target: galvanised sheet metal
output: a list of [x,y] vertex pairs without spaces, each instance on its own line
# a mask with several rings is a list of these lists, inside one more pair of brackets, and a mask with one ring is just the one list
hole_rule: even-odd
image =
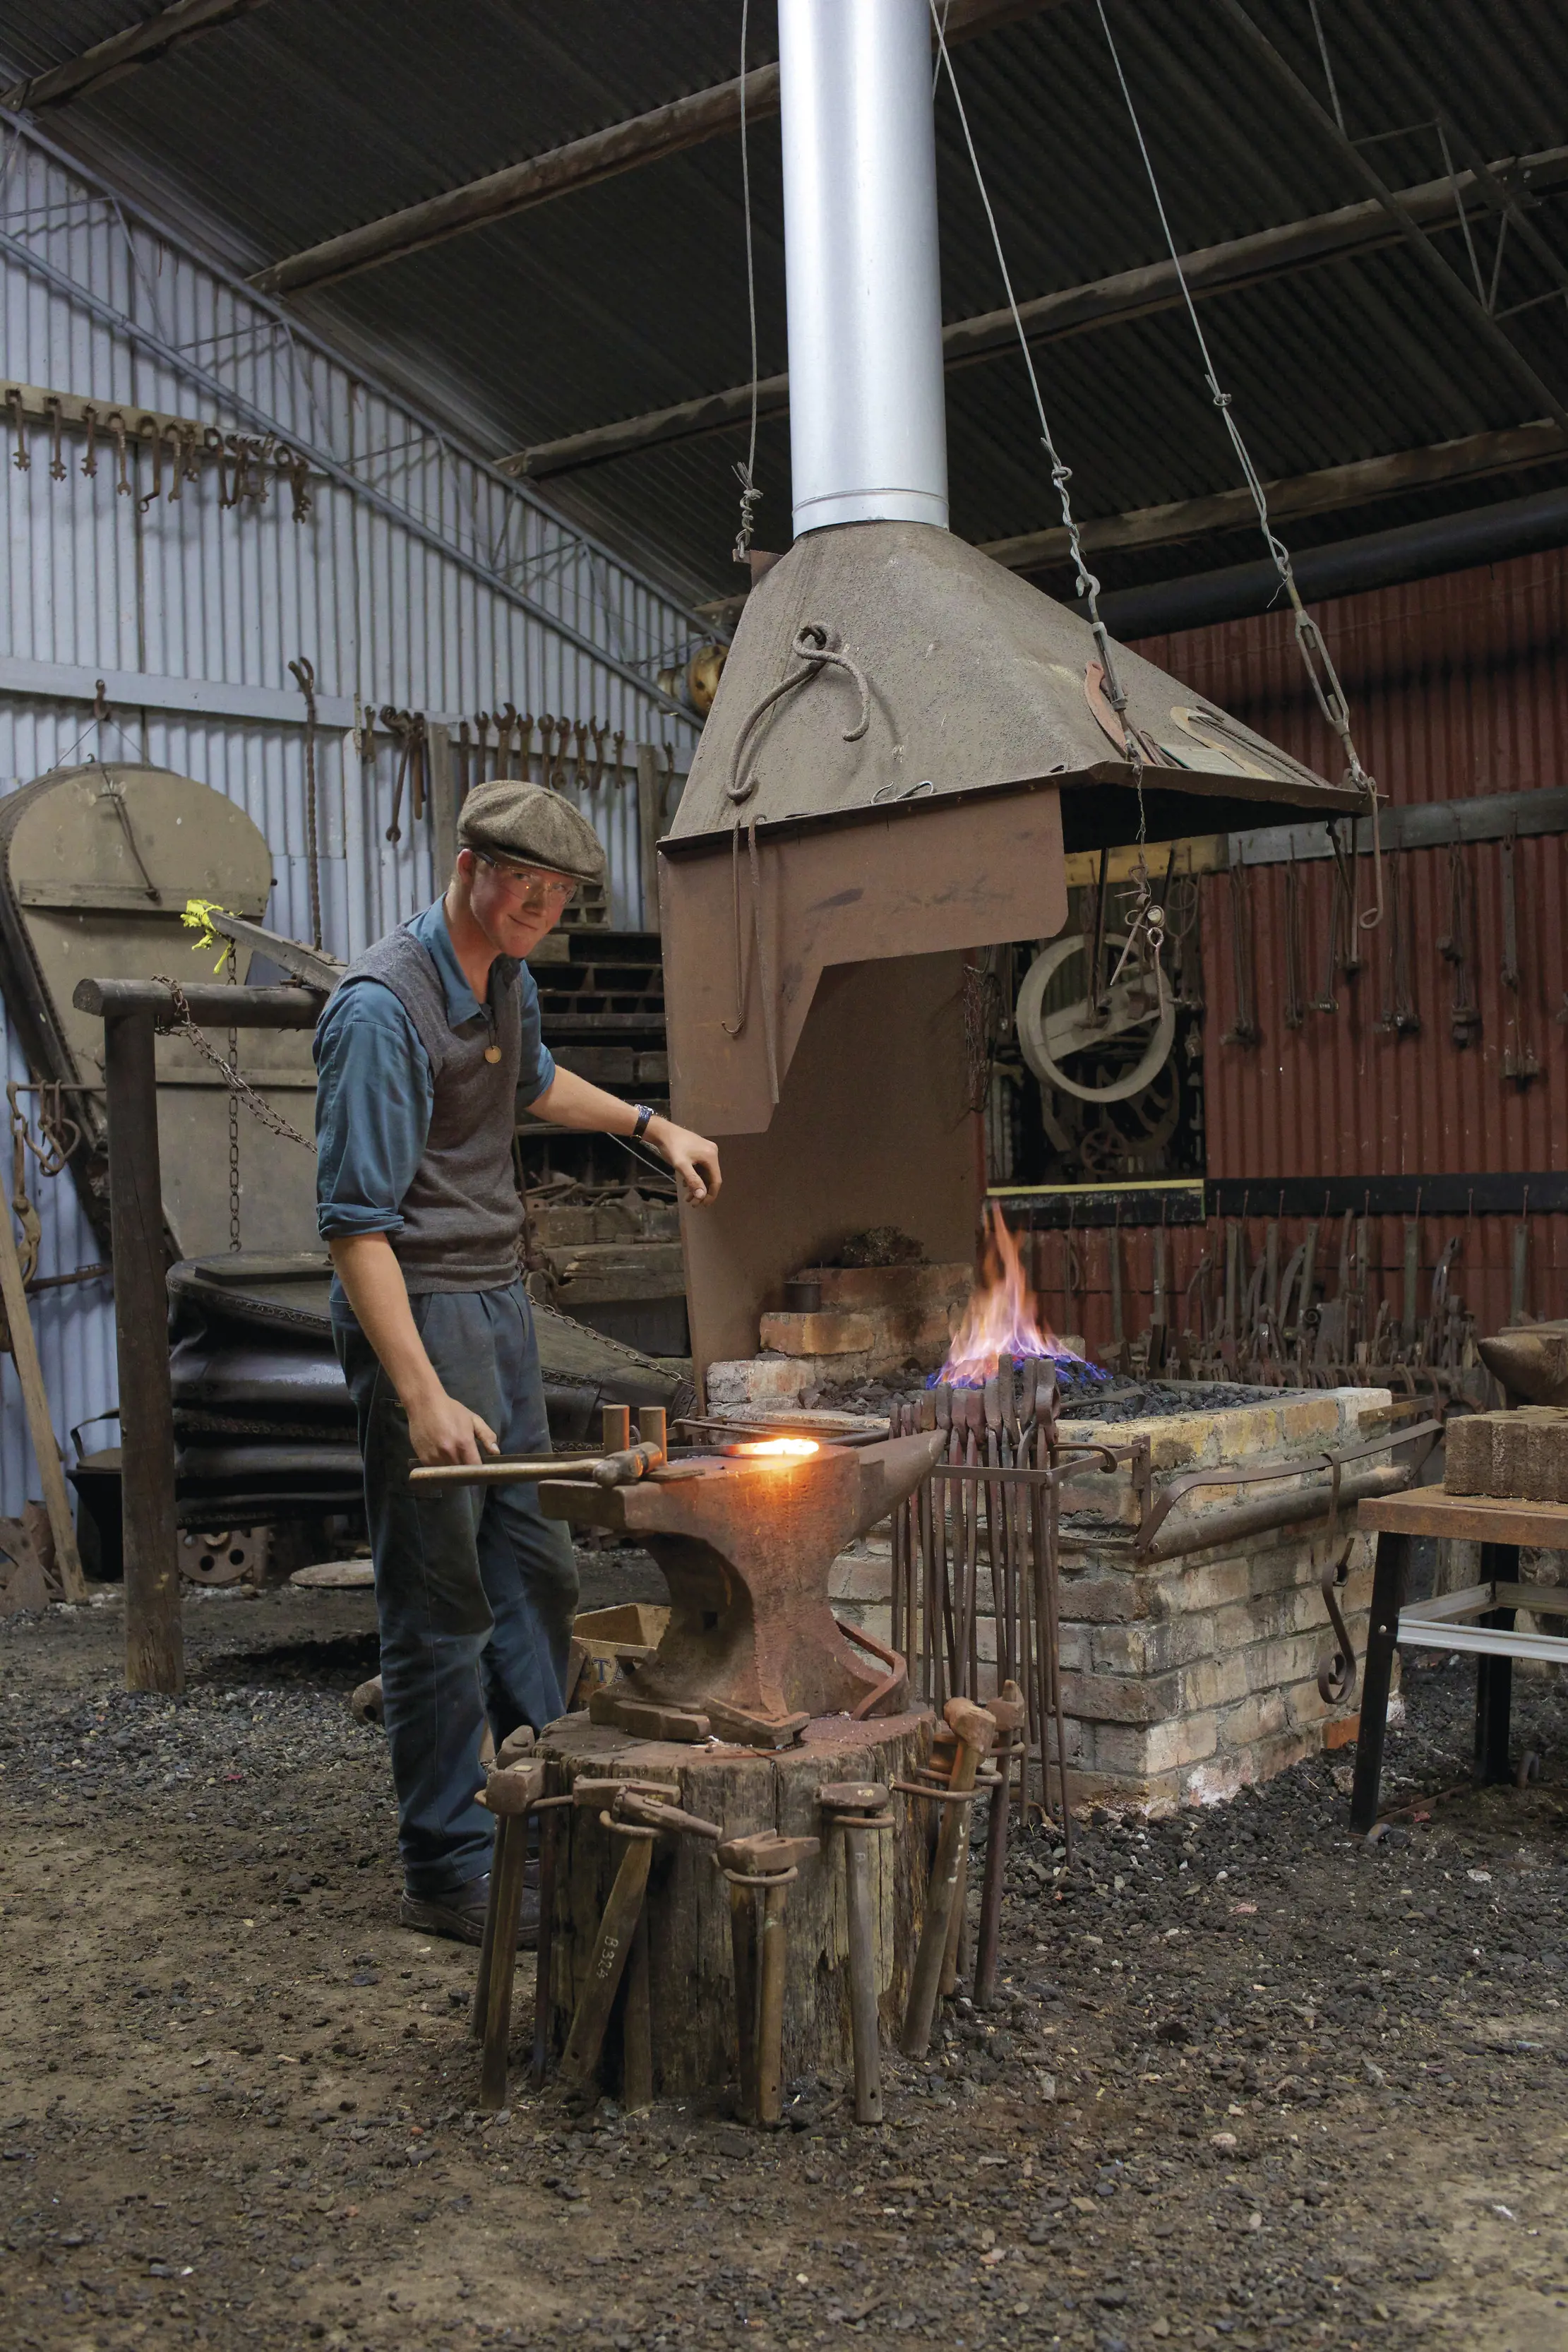
[[[314,514],[299,526],[276,486],[262,509],[220,510],[214,475],[139,511],[139,498],[116,495],[110,444],[93,480],[81,477],[82,437],[67,436],[68,480],[50,479],[46,432],[31,428],[32,468],[17,471],[9,425],[0,431],[0,657],[67,666],[90,680],[104,670],[273,689],[296,700],[287,661],[308,655],[322,695],[457,716],[504,704],[600,720],[634,742],[666,734],[649,700],[348,491],[313,480]],[[133,241],[73,175],[22,143],[0,194],[0,225],[19,231],[101,299],[122,306],[214,365],[244,352],[231,380],[297,433],[385,456],[377,476],[455,543],[516,564],[534,595],[606,647],[651,669],[685,650],[692,625],[677,608],[470,464],[434,467],[399,403],[301,343],[292,352],[267,319],[176,247],[138,232]],[[274,885],[266,921],[282,931],[308,936],[302,728],[117,705],[101,723],[84,702],[0,691],[0,791],[88,757],[163,765],[214,787],[247,810],[272,847]],[[324,939],[349,958],[435,894],[430,826],[404,819],[400,844],[386,842],[397,755],[386,734],[364,764],[339,726],[322,729],[318,748]],[[231,425],[202,395],[20,268],[0,267],[0,363],[6,379]],[[109,1291],[102,1283],[40,1296],[37,1322],[58,1433],[115,1401],[114,1338]],[[596,793],[589,811],[606,842],[614,921],[639,925],[643,900],[634,778]],[[45,1273],[94,1261],[98,1250],[68,1180],[41,1187]],[[36,1486],[14,1381],[0,1416],[0,1514],[15,1514]],[[13,1047],[11,1076],[27,1076]]]
[[[1568,1030],[1559,1021],[1568,990],[1568,952],[1562,928],[1568,855],[1560,835],[1521,840],[1515,853],[1521,980],[1518,993],[1503,986],[1503,845],[1469,844],[1458,854],[1470,911],[1469,953],[1480,1020],[1479,1034],[1461,1049],[1450,1034],[1453,971],[1437,944],[1452,931],[1453,872],[1446,848],[1405,852],[1402,861],[1411,919],[1409,966],[1420,1034],[1398,1036],[1377,1026],[1387,996],[1391,926],[1363,937],[1366,966],[1355,982],[1337,983],[1338,1013],[1307,1012],[1299,1032],[1284,1027],[1286,868],[1248,869],[1260,1045],[1226,1045],[1235,1014],[1228,879],[1204,883],[1205,1064],[1209,1174],[1228,1177],[1559,1169],[1568,1163]],[[1554,552],[1324,604],[1317,615],[1348,690],[1363,759],[1396,805],[1559,784],[1568,744],[1567,556]],[[1144,650],[1176,668],[1273,740],[1332,770],[1329,738],[1304,683],[1288,618],[1279,615],[1145,642]],[[1331,866],[1301,865],[1305,994],[1322,993]],[[1529,1048],[1542,1074],[1523,1088],[1504,1075],[1504,1055]],[[1364,903],[1371,878],[1361,859]]]

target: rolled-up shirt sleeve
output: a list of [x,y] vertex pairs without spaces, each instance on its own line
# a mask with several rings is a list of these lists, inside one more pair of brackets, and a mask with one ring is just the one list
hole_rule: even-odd
[[395,1235],[402,1227],[402,1205],[425,1149],[434,1103],[434,1080],[427,1054],[397,997],[381,983],[365,979],[340,990],[329,1002],[316,1030],[313,1048],[317,1066],[318,1226],[323,1240],[370,1233]]
[[518,969],[521,1047],[517,1094],[518,1103],[525,1108],[531,1107],[553,1084],[557,1070],[553,1056],[542,1039],[541,1016],[537,985],[526,964]]

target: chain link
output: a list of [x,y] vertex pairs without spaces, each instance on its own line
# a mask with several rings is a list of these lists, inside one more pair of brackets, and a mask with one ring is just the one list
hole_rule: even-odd
[[230,1030],[232,1059],[226,1062],[195,1024],[181,984],[168,975],[153,974],[152,978],[171,991],[177,1019],[172,1034],[183,1035],[221,1075],[231,1090],[231,1138],[237,1135],[237,1115],[232,1104],[241,1100],[259,1123],[283,1139],[296,1143],[314,1154],[317,1147],[269,1105],[249,1085],[237,1071],[237,1034]]
[[[241,1251],[238,1103],[236,1092],[231,1083],[227,1097],[228,1171],[229,1193],[229,1244],[232,1254]],[[238,1031],[231,1026],[228,1034],[228,1057],[230,1069],[237,1074],[238,1055]],[[235,945],[230,943],[225,959],[228,982],[232,986],[238,986],[237,961]]]

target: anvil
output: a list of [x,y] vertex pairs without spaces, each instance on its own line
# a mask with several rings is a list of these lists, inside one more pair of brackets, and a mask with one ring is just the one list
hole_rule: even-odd
[[826,1444],[803,1455],[735,1451],[674,1461],[634,1484],[607,1488],[569,1477],[546,1481],[538,1488],[545,1516],[612,1530],[645,1546],[664,1573],[671,1597],[671,1618],[657,1650],[593,1695],[591,1714],[637,1736],[699,1740],[711,1735],[779,1745],[811,1718],[858,1710],[868,1699],[890,1712],[898,1706],[902,1685],[883,1656],[858,1649],[835,1618],[827,1593],[834,1557],[910,1494],[944,1449],[945,1434],[932,1431],[855,1449]]

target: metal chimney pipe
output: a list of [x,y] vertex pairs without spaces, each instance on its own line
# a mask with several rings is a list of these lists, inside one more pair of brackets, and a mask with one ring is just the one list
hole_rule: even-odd
[[897,519],[946,528],[948,519],[930,21],[927,0],[779,0],[779,18],[794,530],[797,535],[837,524]]

